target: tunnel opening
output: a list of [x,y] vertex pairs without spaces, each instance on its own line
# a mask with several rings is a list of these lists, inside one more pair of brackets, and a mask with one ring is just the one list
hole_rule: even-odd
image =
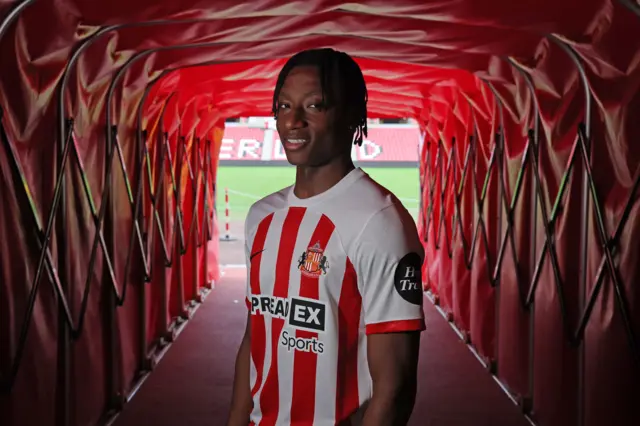
[[[541,2],[515,9],[503,2],[442,4],[405,1],[387,7],[375,2],[314,1],[296,11],[277,1],[208,4],[192,1],[156,6],[149,1],[98,3],[75,0],[51,1],[0,2],[0,107],[2,112],[0,162],[0,234],[4,239],[0,254],[0,407],[12,424],[94,424],[104,413],[122,408],[140,376],[153,369],[156,361],[220,278],[221,222],[217,176],[225,131],[240,123],[228,117],[268,116],[274,78],[288,56],[304,48],[330,45],[356,56],[369,82],[371,118],[389,126],[398,117],[411,117],[422,140],[418,154],[419,204],[416,217],[427,254],[424,289],[522,409],[539,426],[638,424],[637,397],[640,393],[639,311],[637,221],[640,151],[638,51],[639,6],[631,1]],[[244,155],[258,155],[248,143]]]
[[[292,185],[295,180],[295,168],[288,163],[275,124],[273,117],[242,117],[225,121],[224,133],[221,141],[216,177],[217,196],[216,203],[218,207],[220,228],[220,240],[237,242],[242,239],[245,219],[251,205],[270,194]],[[420,202],[419,155],[421,144],[421,132],[415,121],[407,118],[387,119],[370,118],[368,122],[368,135],[360,146],[353,145],[351,155],[355,166],[363,170],[375,180],[396,194],[415,220],[418,221]],[[230,246],[225,244],[220,247],[220,265],[234,265],[244,262],[239,249],[224,251]]]

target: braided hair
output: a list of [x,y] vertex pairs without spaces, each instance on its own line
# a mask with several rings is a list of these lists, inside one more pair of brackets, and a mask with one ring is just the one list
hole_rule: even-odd
[[291,70],[299,66],[314,66],[318,68],[322,91],[323,101],[329,105],[335,104],[337,101],[341,101],[345,108],[350,119],[348,125],[354,136],[354,142],[357,146],[362,144],[363,138],[367,136],[367,109],[368,93],[362,72],[359,66],[348,54],[327,48],[302,51],[291,57],[284,66],[278,77],[273,98],[272,112],[277,120],[278,104],[278,97],[286,79]]

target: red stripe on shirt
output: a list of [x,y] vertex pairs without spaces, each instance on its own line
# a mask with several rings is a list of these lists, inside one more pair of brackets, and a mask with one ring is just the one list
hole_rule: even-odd
[[[312,351],[295,351],[293,375],[293,391],[291,411],[291,423],[302,426],[313,425],[315,409],[317,354]],[[334,230],[335,226],[327,216],[322,215],[313,233],[308,245],[309,250],[320,250],[318,257],[326,256],[324,252]],[[319,258],[303,263],[302,268],[311,264],[314,270],[304,273],[301,269],[300,290],[300,297],[316,300],[319,300],[319,276],[324,273],[319,269],[317,276],[315,272]],[[296,338],[310,339],[318,337],[318,333],[304,330],[296,330]]]
[[341,290],[338,308],[338,356],[336,394],[336,425],[350,425],[349,417],[359,409],[358,369],[358,341],[361,316],[362,300],[357,284],[357,275],[351,261],[347,258],[346,267]]
[[[283,225],[279,246],[275,274],[275,283],[273,296],[287,298],[288,296],[290,272],[298,231],[306,210],[305,208],[293,207],[289,209]],[[271,318],[272,328],[272,349],[271,364],[260,398],[260,405],[263,416],[260,426],[274,426],[277,420],[279,408],[278,363],[278,340],[284,324],[284,320],[279,318]]]
[[[264,316],[261,314],[251,316],[251,353],[257,372],[257,378],[251,393],[253,398],[262,384],[266,344],[266,330]],[[251,293],[258,296],[261,294],[260,283],[260,270],[261,260],[267,234],[273,218],[273,214],[270,214],[261,221],[257,229],[251,249],[250,256],[254,256],[250,259],[250,283]],[[251,310],[251,302],[248,300],[248,306]]]

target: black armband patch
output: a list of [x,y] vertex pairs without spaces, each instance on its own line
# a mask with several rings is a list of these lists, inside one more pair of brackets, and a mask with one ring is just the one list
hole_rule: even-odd
[[421,274],[422,264],[420,256],[417,253],[413,252],[406,255],[398,262],[394,275],[394,285],[399,295],[408,302],[417,305],[421,305],[423,299],[422,278]]

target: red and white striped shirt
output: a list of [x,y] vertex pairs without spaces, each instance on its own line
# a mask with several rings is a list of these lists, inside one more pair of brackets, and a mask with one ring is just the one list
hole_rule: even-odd
[[292,186],[263,198],[251,207],[245,226],[247,266],[247,305],[251,312],[251,385],[254,407],[250,417],[252,424],[262,426],[287,425],[356,425],[360,423],[366,403],[372,396],[372,381],[368,369],[366,336],[373,333],[425,330],[421,269],[424,253],[413,219],[396,197],[357,168],[324,193],[305,199],[296,198]]

